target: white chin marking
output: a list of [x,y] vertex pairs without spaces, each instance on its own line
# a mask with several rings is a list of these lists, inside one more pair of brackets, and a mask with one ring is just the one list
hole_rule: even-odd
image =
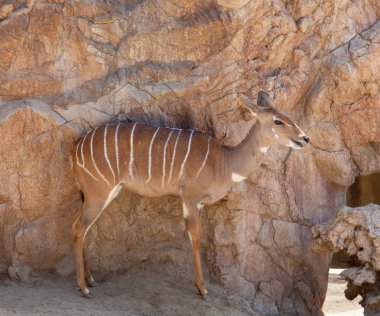
[[269,147],[261,147],[260,150],[261,153],[267,153]]
[[300,150],[302,147],[298,145],[292,141],[289,141],[288,146],[295,149]]
[[246,177],[245,177],[236,173],[232,173],[232,181],[235,182],[240,182],[248,178]]

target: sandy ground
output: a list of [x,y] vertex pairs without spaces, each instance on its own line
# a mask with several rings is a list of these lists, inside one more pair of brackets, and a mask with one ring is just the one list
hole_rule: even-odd
[[323,309],[325,316],[360,316],[364,315],[363,309],[359,303],[362,297],[358,296],[355,300],[351,301],[347,300],[344,295],[344,291],[346,288],[346,282],[340,279],[338,274],[341,270],[337,271],[330,272],[328,289],[326,298]]
[[[100,286],[93,289],[94,299],[85,299],[81,297],[75,286],[74,277],[66,278],[46,274],[34,275],[26,282],[12,282],[5,276],[0,276],[0,316],[17,315],[106,315],[181,315],[236,316],[251,315],[249,308],[243,300],[227,296],[221,288],[215,285],[208,285],[210,295],[207,301],[201,299],[191,281],[171,277],[150,271],[130,271],[123,274],[106,276]],[[359,299],[351,302],[345,299],[343,294],[345,287],[344,282],[338,280],[336,276],[331,276],[328,291],[328,295],[323,309],[326,316],[360,316],[364,314],[358,303]],[[253,316],[260,316],[258,313]]]
[[126,274],[107,276],[100,285],[93,289],[94,299],[86,299],[82,298],[76,288],[74,278],[64,278],[51,275],[34,275],[26,282],[12,282],[5,276],[0,279],[0,316],[15,315],[73,315],[78,316],[89,315],[183,315],[240,316],[249,315],[248,308],[245,303],[227,297],[222,289],[217,286],[207,286],[210,294],[208,300],[201,299],[193,283],[188,280],[177,279],[162,275],[158,275],[151,272],[136,272],[130,271]]

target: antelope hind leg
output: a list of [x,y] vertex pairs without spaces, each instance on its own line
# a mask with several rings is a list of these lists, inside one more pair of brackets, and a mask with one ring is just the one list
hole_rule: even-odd
[[87,232],[92,225],[103,210],[104,202],[107,199],[105,198],[103,202],[101,199],[85,199],[82,210],[72,226],[72,230],[74,242],[74,251],[76,266],[77,284],[81,291],[84,297],[92,298],[91,292],[88,288],[86,283],[86,279],[91,284],[93,280],[87,262],[85,262],[84,247],[84,239]]
[[86,252],[85,247],[83,247],[83,252],[84,266],[84,270],[85,278],[86,282],[89,287],[95,287],[99,285],[94,279],[91,272],[89,268]]

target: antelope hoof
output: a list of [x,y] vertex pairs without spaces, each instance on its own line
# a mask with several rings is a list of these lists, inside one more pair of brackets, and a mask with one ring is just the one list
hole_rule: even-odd
[[210,300],[210,296],[207,294],[203,295],[200,297],[205,301],[209,302]]
[[206,290],[204,294],[201,293],[201,291],[199,291],[199,294],[204,301],[208,301],[210,300],[210,296],[209,296],[207,291]]
[[203,293],[200,288],[197,286],[198,292],[202,299],[207,300],[208,300],[209,296],[208,295],[207,289],[206,291],[205,287]]
[[100,285],[100,283],[96,282],[92,277],[90,278],[87,280],[86,280],[89,287],[96,287]]
[[94,297],[94,296],[89,290],[88,293],[83,293],[83,296],[88,299],[93,299]]
[[86,288],[83,290],[81,290],[78,286],[78,290],[81,291],[82,295],[84,298],[93,299],[94,297],[90,290],[87,288]]

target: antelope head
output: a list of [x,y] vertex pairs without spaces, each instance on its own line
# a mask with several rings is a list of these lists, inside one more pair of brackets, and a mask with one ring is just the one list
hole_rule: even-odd
[[273,101],[266,92],[260,91],[258,94],[257,105],[255,105],[245,96],[241,94],[236,98],[243,108],[247,109],[249,113],[259,121],[261,125],[261,135],[268,140],[273,141],[282,145],[298,149],[302,148],[309,143],[309,137],[292,121],[273,107]]

